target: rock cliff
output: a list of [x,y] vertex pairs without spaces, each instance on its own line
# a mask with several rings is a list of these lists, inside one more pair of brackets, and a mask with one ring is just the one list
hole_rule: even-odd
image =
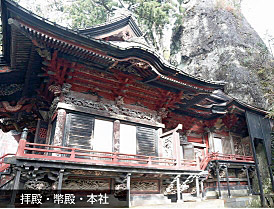
[[171,43],[171,53],[170,60],[172,64],[176,65],[184,71],[189,73],[209,80],[223,81],[227,82],[225,92],[232,96],[250,104],[265,108],[269,108],[270,104],[273,103],[274,63],[273,59],[262,40],[240,12],[240,1],[236,0],[190,0],[184,2],[185,11],[181,22],[173,28]]

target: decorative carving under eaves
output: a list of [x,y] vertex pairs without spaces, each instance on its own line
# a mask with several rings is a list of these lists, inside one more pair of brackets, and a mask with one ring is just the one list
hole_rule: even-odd
[[[177,175],[166,188],[164,192],[165,195],[172,194],[178,193],[177,192],[177,186],[176,184],[177,178],[180,178],[180,175]],[[195,175],[191,175],[182,183],[180,183],[180,192],[184,191],[188,189],[190,184],[193,182]]]
[[226,174],[225,170],[220,170],[219,173],[219,177],[224,178]]
[[72,85],[67,83],[64,83],[62,87],[62,94],[64,95],[68,95],[70,92],[70,88],[71,90]]
[[124,72],[135,75],[140,76],[140,75],[136,69],[135,69],[133,65],[129,66],[122,66],[121,64],[119,65],[113,66],[109,69],[114,70],[118,70],[122,72]]
[[85,170],[71,170],[71,172],[69,173],[76,175],[87,175],[102,176],[110,176],[108,175],[115,176],[119,174],[113,173],[102,171],[95,171],[91,170],[93,171]]
[[120,108],[116,105],[103,103],[101,102],[96,102],[89,100],[87,100],[76,98],[69,96],[65,96],[64,102],[67,104],[75,105],[77,106],[90,108],[99,111],[104,111],[109,113],[113,113],[119,115],[123,115],[135,118],[143,119],[157,122],[157,118],[153,114],[140,111],[131,109],[124,107],[120,107]]
[[24,185],[24,189],[29,190],[50,190],[51,188],[50,184],[49,183],[45,181],[42,181],[38,180],[40,181],[34,180],[28,180]]
[[118,107],[122,107],[123,104],[124,106],[124,97],[120,96],[119,96],[115,98],[115,102]]
[[51,107],[50,105],[49,115],[50,119],[52,117],[57,107],[57,105],[60,100],[60,98],[59,97],[55,97],[53,101],[52,102]]
[[176,184],[177,178],[180,178],[180,175],[177,175],[169,184],[166,188],[164,192],[164,195],[173,194],[175,194],[177,191],[175,186]]
[[96,191],[101,190],[110,190],[110,182],[106,180],[100,180],[92,179],[94,180],[86,179],[69,179],[64,182],[63,181],[62,189],[67,190],[92,190]]
[[11,95],[17,92],[22,90],[23,88],[23,84],[0,84],[0,96],[6,96]]
[[[58,102],[60,102],[60,98],[62,97],[58,96],[56,96],[52,102],[51,107],[50,105],[49,117],[52,117],[56,109]],[[71,86],[71,84],[65,83],[64,83],[61,90],[62,95],[61,96],[65,96],[69,95]]]
[[116,184],[115,187],[114,196],[117,197],[125,196],[127,191],[127,188],[126,183],[119,183],[121,184]]
[[240,155],[244,155],[244,148],[242,143],[241,138],[240,136],[233,136],[233,142],[234,146],[235,154]]
[[242,144],[245,154],[245,156],[252,156],[252,152],[251,148],[250,141],[249,137],[244,138],[242,140]]
[[61,94],[61,86],[59,85],[53,85],[55,84],[51,85],[48,87],[48,90],[54,94],[54,96],[57,96]]
[[238,178],[246,178],[246,168],[242,168],[244,169],[239,170],[238,174]]
[[172,155],[173,151],[172,147],[173,145],[172,141],[172,137],[173,136],[169,135],[165,137],[164,136],[163,141],[164,157],[171,158],[173,157],[173,153]]
[[147,180],[147,181],[142,180],[140,181],[132,181],[131,186],[131,190],[134,191],[156,191],[156,193],[159,189],[159,182],[157,181],[151,181]]
[[180,141],[181,144],[185,144],[188,143],[187,135],[183,133],[179,133],[179,137]]
[[161,118],[166,118],[168,114],[168,110],[165,108],[160,108],[158,111],[158,116]]

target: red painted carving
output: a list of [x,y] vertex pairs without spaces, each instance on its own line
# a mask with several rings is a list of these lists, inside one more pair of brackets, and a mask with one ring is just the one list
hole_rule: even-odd
[[230,129],[235,125],[238,120],[238,116],[237,118],[234,114],[228,114],[222,118],[222,121],[228,129]]
[[178,115],[172,112],[169,112],[167,118],[163,120],[163,122],[166,126],[167,129],[171,129],[172,128],[177,127],[178,124],[182,124],[183,125],[182,132],[185,132],[191,129],[193,126],[196,120],[197,119],[188,116],[184,116]]
[[217,118],[213,120],[209,120],[202,122],[204,123],[204,127],[211,128],[213,128],[215,125],[218,119],[219,118]]
[[2,105],[2,109],[0,106],[0,112],[10,112],[12,113],[22,111],[30,112],[35,105],[32,103],[28,104],[24,104],[27,102],[31,100],[32,99],[25,98],[20,100],[17,102],[18,103],[12,102],[16,104],[14,105],[10,102],[6,101],[0,102],[0,104]]

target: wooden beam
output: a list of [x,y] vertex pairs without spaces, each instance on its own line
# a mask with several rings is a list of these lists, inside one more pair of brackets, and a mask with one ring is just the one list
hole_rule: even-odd
[[130,209],[131,205],[131,199],[130,201],[131,197],[130,192],[130,187],[131,173],[128,173],[127,176],[127,181],[126,186],[127,184],[126,188],[127,186],[127,198],[128,206]]
[[226,165],[225,170],[227,184],[228,196],[229,199],[231,196],[230,187],[229,183],[228,172],[228,167],[226,164],[225,167]]
[[63,103],[58,103],[57,109],[58,108],[65,109],[75,111],[91,114],[92,114],[103,117],[108,117],[114,119],[125,121],[129,121],[134,123],[138,123],[151,126],[160,128],[164,128],[165,127],[164,124],[152,121],[148,121],[144,119],[140,119],[127,116],[120,115],[116,114],[112,114],[105,112],[94,110],[90,109],[92,108],[82,107],[78,107],[76,106]]
[[35,46],[32,44],[30,52],[29,59],[28,63],[27,70],[25,77],[25,79],[24,88],[22,93],[22,97],[25,97],[29,88],[29,83],[31,75],[33,71],[33,66],[32,66],[34,59],[36,51],[35,50]]
[[177,186],[177,201],[178,203],[181,199],[180,183],[180,175],[178,175],[176,180]]
[[21,174],[21,169],[17,167],[16,170],[16,174],[15,178],[14,183],[12,194],[10,205],[13,207],[14,207],[16,196],[19,189],[20,180]]
[[15,158],[17,159],[8,159],[4,162],[10,164],[14,164],[18,166],[28,166],[53,168],[64,169],[71,169],[90,170],[99,171],[120,172],[140,173],[155,174],[177,175],[181,174],[182,175],[190,175],[197,174],[201,171],[193,170],[182,170],[174,169],[176,170],[166,169],[149,168],[135,167],[137,168],[133,167],[110,166],[100,165],[75,162],[67,162],[63,161],[63,162],[45,159],[39,159],[20,157]]
[[219,199],[221,199],[222,198],[221,193],[220,183],[219,168],[219,164],[220,163],[216,162],[216,171],[217,181],[218,187]]
[[63,177],[64,173],[64,169],[60,169],[58,179],[58,189],[57,187],[58,191],[61,191],[62,187]]
[[251,188],[251,185],[249,177],[248,167],[246,167],[246,173],[248,185],[249,191],[249,195],[253,194],[253,192]]

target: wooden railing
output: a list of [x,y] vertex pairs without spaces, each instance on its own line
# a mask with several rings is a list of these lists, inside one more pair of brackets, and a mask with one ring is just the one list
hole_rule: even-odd
[[200,164],[201,170],[204,170],[209,162],[211,161],[218,160],[223,160],[237,162],[254,162],[254,158],[251,156],[246,156],[230,154],[224,154],[216,152],[211,152],[213,153],[210,153],[202,160]]
[[14,155],[16,154],[6,154],[0,157],[0,173],[5,171],[6,169],[10,167],[10,164],[5,164],[4,162],[4,158],[8,156]]
[[154,156],[150,156],[130,154],[126,154],[115,152],[105,152],[97,151],[86,149],[57,146],[43,144],[31,143],[25,141],[27,140],[20,140],[18,150],[16,155],[17,157],[34,158],[38,159],[39,158],[45,159],[62,161],[81,162],[92,164],[101,165],[112,165],[131,166],[135,166],[153,168],[171,169],[190,170],[201,170],[197,166],[196,162],[192,160],[181,160],[179,164],[176,159],[170,158],[166,158]]

